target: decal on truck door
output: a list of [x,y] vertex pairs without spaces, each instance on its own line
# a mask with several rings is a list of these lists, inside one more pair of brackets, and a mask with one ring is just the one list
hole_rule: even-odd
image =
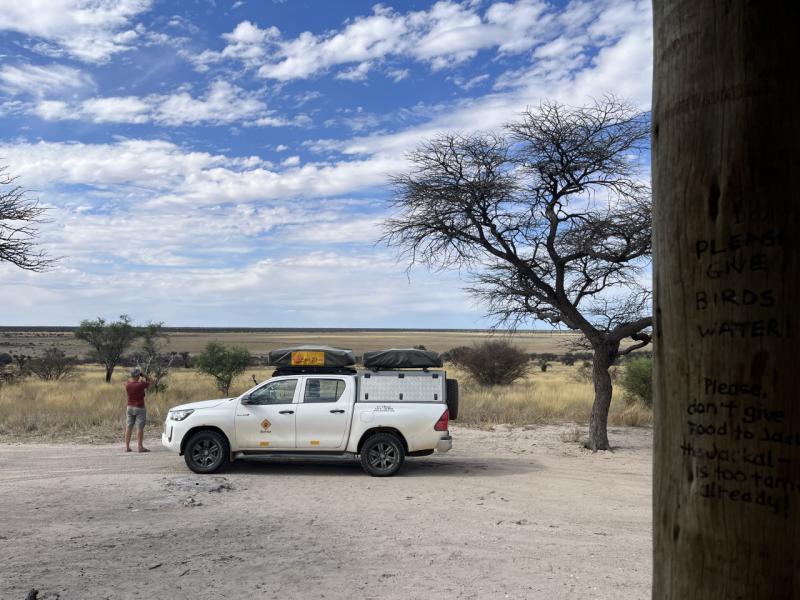
[[270,433],[271,422],[267,419],[265,418],[260,424],[261,429],[260,430],[261,433]]

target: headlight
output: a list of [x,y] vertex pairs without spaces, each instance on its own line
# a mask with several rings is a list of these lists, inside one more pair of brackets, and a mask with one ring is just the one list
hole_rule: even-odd
[[176,421],[181,421],[185,419],[195,411],[193,409],[189,409],[185,410],[169,411],[169,419]]

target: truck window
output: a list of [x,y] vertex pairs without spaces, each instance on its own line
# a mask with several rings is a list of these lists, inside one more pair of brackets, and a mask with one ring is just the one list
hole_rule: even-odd
[[345,381],[337,379],[325,379],[309,378],[306,382],[306,386],[304,398],[304,403],[333,403],[338,401],[345,389]]
[[254,392],[248,397],[248,403],[256,405],[289,404],[293,403],[294,394],[297,382],[297,379],[288,379],[273,382],[265,385]]

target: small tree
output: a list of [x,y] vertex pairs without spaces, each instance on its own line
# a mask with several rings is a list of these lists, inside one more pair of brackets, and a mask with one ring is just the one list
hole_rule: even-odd
[[29,368],[40,380],[56,381],[68,378],[75,373],[75,364],[73,360],[67,357],[63,351],[55,347],[51,347],[46,350],[42,356],[34,359],[29,363]]
[[[384,241],[398,248],[412,262],[440,268],[464,268],[476,281],[471,291],[488,304],[490,313],[499,323],[515,328],[520,323],[538,320],[580,331],[593,349],[593,378],[595,394],[589,425],[589,446],[595,450],[608,449],[607,420],[613,392],[609,370],[618,356],[650,343],[650,288],[642,287],[640,275],[651,254],[651,195],[641,163],[650,138],[649,116],[610,96],[589,106],[574,108],[550,102],[525,111],[517,122],[507,124],[505,133],[446,134],[426,142],[410,155],[411,171],[393,178],[397,214],[385,222]],[[635,343],[622,349],[624,339],[633,339]]]
[[0,167],[0,262],[9,262],[22,269],[33,271],[45,271],[53,262],[42,250],[36,250],[35,242],[38,232],[36,225],[42,222],[42,217],[46,209],[40,206],[37,201],[28,199],[26,191],[16,183],[16,178],[9,175],[6,167]]
[[29,373],[30,367],[30,362],[32,358],[30,355],[16,354],[12,356],[17,365],[20,374],[24,376]]
[[198,370],[213,377],[217,388],[224,394],[228,394],[233,379],[244,371],[249,366],[251,355],[247,349],[240,347],[232,347],[228,348],[222,344],[215,342],[209,342],[203,352],[195,357],[194,363]]
[[149,389],[156,393],[161,393],[168,388],[166,381],[170,368],[177,353],[161,353],[162,342],[168,342],[168,338],[164,332],[162,323],[151,323],[140,330],[140,334],[143,339],[141,347],[133,356],[136,363],[145,375],[150,379],[151,385]]
[[474,346],[461,349],[457,355],[451,359],[454,363],[463,368],[481,385],[508,385],[525,376],[529,370],[529,357],[523,350],[503,340],[490,340]]
[[652,407],[653,403],[653,366],[652,359],[643,357],[634,359],[627,361],[623,368],[620,383],[625,391],[625,397],[626,401],[631,402],[639,401],[647,406]]
[[114,369],[139,333],[132,324],[129,316],[123,314],[118,321],[109,323],[100,317],[93,321],[83,320],[80,325],[74,333],[75,337],[89,343],[92,348],[91,356],[106,367],[105,382],[110,383]]

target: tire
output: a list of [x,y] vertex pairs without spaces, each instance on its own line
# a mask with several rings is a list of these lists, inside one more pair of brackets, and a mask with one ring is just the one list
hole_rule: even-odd
[[360,460],[362,467],[366,473],[374,477],[380,477],[393,476],[403,465],[405,454],[402,442],[395,435],[388,433],[378,433],[368,438],[363,444],[360,455]]
[[209,474],[217,472],[224,468],[228,462],[229,450],[228,442],[223,435],[211,430],[196,432],[189,440],[184,449],[184,460],[190,470],[199,474]]
[[456,420],[458,416],[459,404],[459,389],[457,380],[453,379],[446,379],[446,399],[449,412],[449,416],[450,420]]

